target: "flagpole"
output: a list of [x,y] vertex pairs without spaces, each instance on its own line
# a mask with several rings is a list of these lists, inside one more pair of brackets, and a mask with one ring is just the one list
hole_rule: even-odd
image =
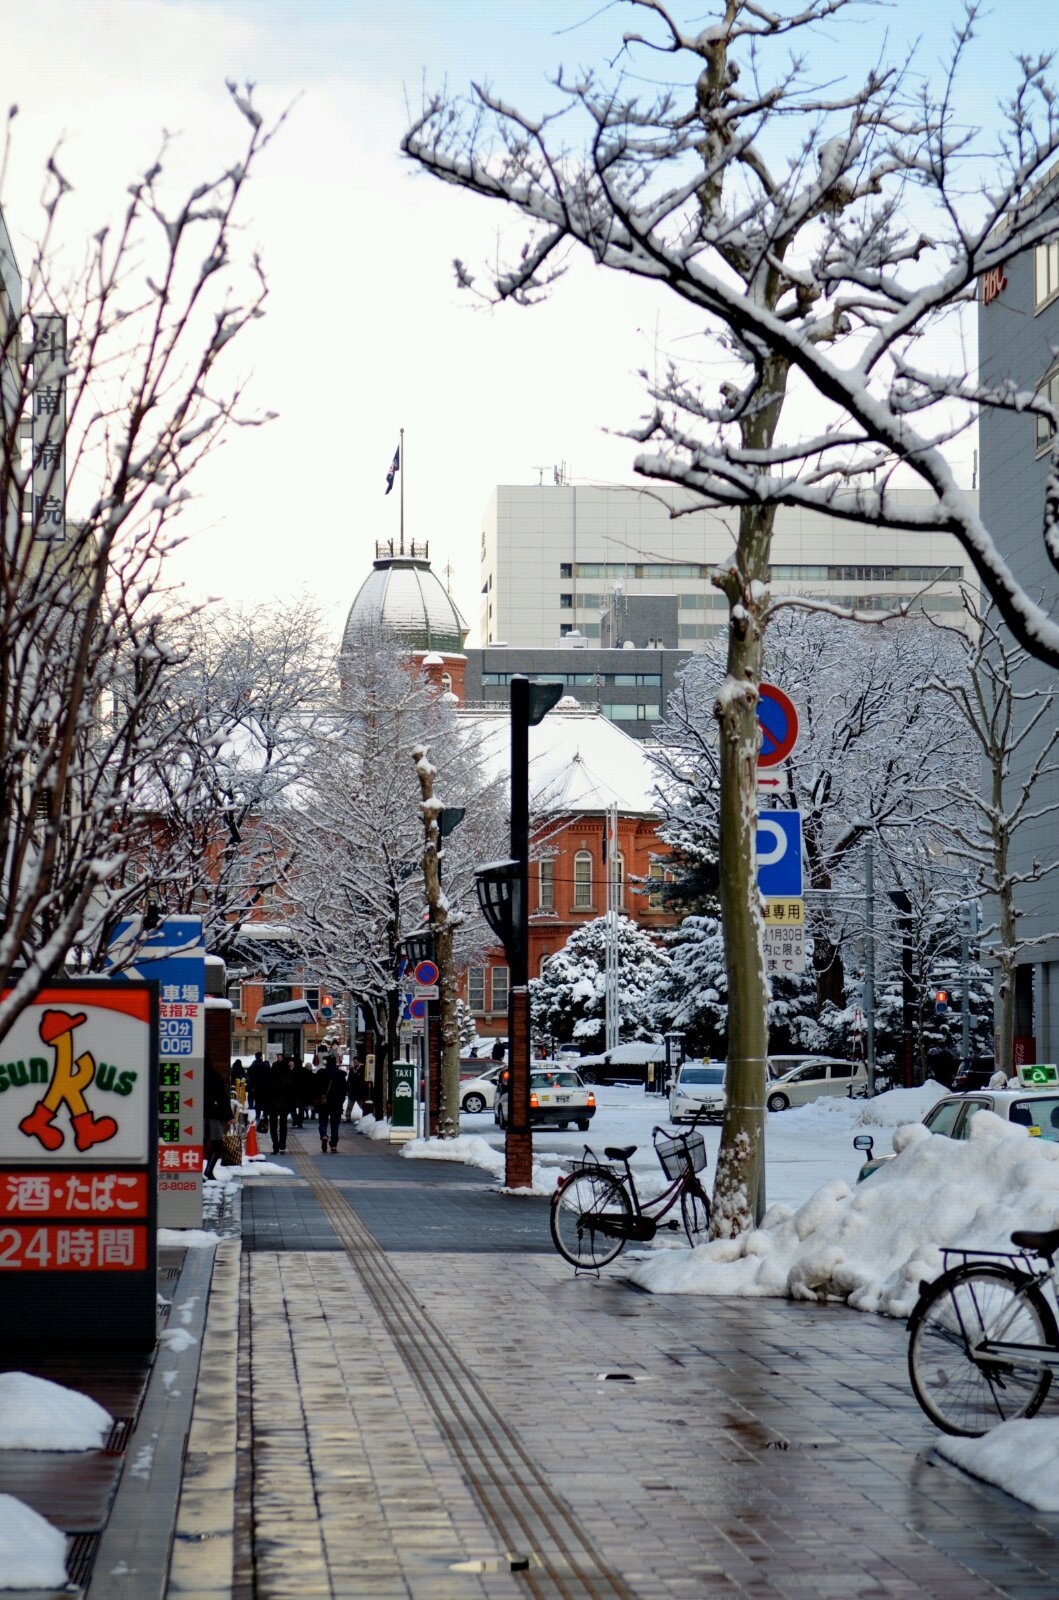
[[399,431],[400,520],[400,554],[404,556],[404,494],[405,460],[404,431],[403,426]]

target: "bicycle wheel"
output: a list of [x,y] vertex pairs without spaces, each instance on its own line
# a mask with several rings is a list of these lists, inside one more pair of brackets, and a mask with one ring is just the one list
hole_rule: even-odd
[[[909,1372],[914,1395],[927,1416],[943,1431],[956,1435],[978,1437],[1003,1421],[1032,1416],[1039,1409],[1051,1385],[1051,1372],[1036,1362],[1033,1350],[1058,1346],[1059,1332],[1051,1310],[1034,1280],[1014,1269],[997,1264],[971,1263],[945,1273],[924,1291],[909,1320]],[[976,1351],[987,1340],[1027,1347],[1024,1353],[999,1352],[985,1360]]]
[[694,1181],[681,1192],[681,1212],[684,1229],[689,1241],[692,1246],[704,1241],[708,1235],[710,1220],[710,1203],[698,1180]]
[[[620,1229],[632,1216],[632,1206],[626,1190],[611,1173],[601,1170],[580,1172],[556,1193],[551,1204],[550,1225],[554,1246],[569,1263],[580,1268],[600,1268],[620,1254],[626,1240]],[[605,1219],[607,1232],[597,1225]]]

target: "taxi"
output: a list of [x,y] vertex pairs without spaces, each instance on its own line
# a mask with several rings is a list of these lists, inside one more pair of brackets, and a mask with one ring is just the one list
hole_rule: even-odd
[[[973,1118],[982,1110],[988,1110],[1004,1120],[1026,1127],[1030,1136],[1053,1142],[1059,1141],[1059,1088],[1041,1089],[1009,1088],[946,1096],[938,1101],[922,1119],[925,1127],[933,1134],[961,1140],[969,1138]],[[858,1182],[870,1176],[883,1165],[895,1159],[894,1153],[872,1155],[873,1141],[871,1135],[863,1134],[854,1139],[854,1148],[867,1156],[858,1175]]]
[[[595,1095],[585,1084],[577,1072],[563,1065],[533,1063],[530,1072],[530,1123],[532,1127],[548,1126],[566,1129],[572,1122],[580,1131],[587,1131],[596,1111]],[[494,1119],[498,1127],[506,1129],[508,1112],[507,1074],[500,1080],[494,1102]]]

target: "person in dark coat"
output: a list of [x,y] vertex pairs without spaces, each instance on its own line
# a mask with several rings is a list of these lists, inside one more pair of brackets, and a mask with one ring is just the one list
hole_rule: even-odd
[[294,1077],[293,1064],[289,1056],[281,1056],[272,1069],[272,1104],[269,1112],[268,1129],[272,1139],[273,1152],[287,1149],[287,1121],[294,1098]]
[[249,1107],[254,1111],[258,1130],[261,1134],[268,1129],[271,1106],[271,1081],[272,1065],[257,1051],[250,1065],[247,1074],[247,1087]]
[[313,1069],[304,1059],[295,1063],[293,1070],[293,1088],[292,1125],[297,1128],[302,1128],[307,1110],[311,1113],[313,1101]]
[[206,1160],[205,1176],[207,1180],[213,1179],[217,1162],[222,1157],[224,1136],[232,1115],[229,1089],[208,1055],[205,1060],[204,1085],[205,1148]]
[[495,1062],[503,1062],[506,1048],[506,1042],[498,1038],[494,1043],[491,1050],[491,1059]]
[[321,1153],[337,1152],[341,1115],[346,1096],[346,1077],[338,1065],[334,1055],[328,1055],[322,1069],[316,1076]]

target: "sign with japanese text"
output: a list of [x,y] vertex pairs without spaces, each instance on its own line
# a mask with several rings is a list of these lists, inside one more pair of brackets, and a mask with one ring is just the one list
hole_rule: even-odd
[[795,897],[771,898],[764,901],[763,917],[766,924],[803,924],[805,920],[805,903],[803,898]]
[[806,967],[805,934],[804,924],[767,922],[764,929],[763,944],[767,972],[771,975],[796,975],[804,972]]
[[203,1116],[205,1033],[205,955],[200,918],[171,916],[145,936],[135,921],[120,923],[111,946],[112,959],[126,963],[114,980],[143,979],[158,984],[159,1020],[157,1110],[157,1164],[160,1225],[172,1227],[199,1227],[202,1217]]
[[32,446],[33,538],[41,541],[62,542],[66,535],[66,320],[62,315],[46,315],[32,318],[33,385],[32,392]]
[[[39,1341],[154,1344],[157,1318],[155,1165],[156,1149],[157,999],[149,984],[92,979],[43,988],[0,1038],[0,1275],[7,1328],[27,1327]],[[113,1292],[114,1273],[123,1274],[120,1296]]]

